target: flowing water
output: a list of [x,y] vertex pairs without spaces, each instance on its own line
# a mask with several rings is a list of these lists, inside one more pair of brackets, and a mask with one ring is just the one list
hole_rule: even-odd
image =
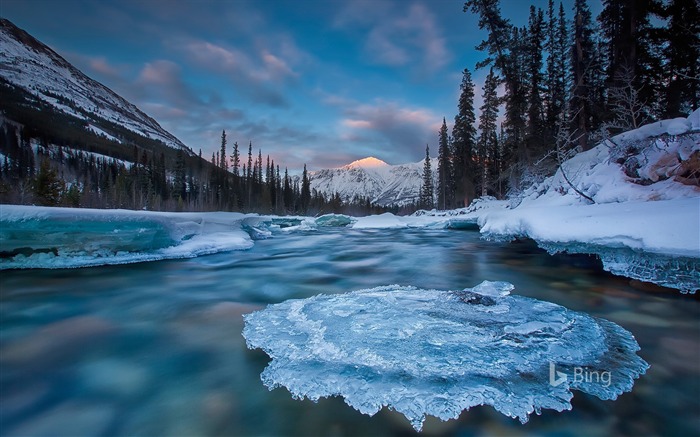
[[629,280],[604,273],[596,261],[586,256],[550,256],[528,242],[498,243],[481,240],[478,232],[469,230],[400,230],[362,231],[330,229],[281,235],[257,242],[252,249],[186,259],[78,269],[2,271],[0,280],[0,435],[145,435],[401,435],[414,433],[405,417],[385,409],[373,417],[364,416],[334,397],[317,402],[294,400],[283,387],[268,392],[259,377],[270,358],[259,350],[247,350],[242,333],[244,314],[284,300],[394,284],[436,289],[462,289],[490,279],[514,283],[514,293],[543,300],[613,321],[633,333],[642,348],[638,354],[652,366],[631,391],[611,402],[575,391],[572,412],[545,411],[524,425],[483,406],[462,413],[458,420],[443,422],[428,417],[423,432],[430,435],[634,435],[647,434],[700,435],[700,301],[694,296],[630,286]]

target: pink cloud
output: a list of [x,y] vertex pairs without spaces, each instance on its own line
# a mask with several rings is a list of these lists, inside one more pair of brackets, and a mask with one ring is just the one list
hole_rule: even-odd
[[342,124],[348,127],[352,128],[369,129],[373,127],[372,123],[370,121],[366,120],[344,119],[342,122]]

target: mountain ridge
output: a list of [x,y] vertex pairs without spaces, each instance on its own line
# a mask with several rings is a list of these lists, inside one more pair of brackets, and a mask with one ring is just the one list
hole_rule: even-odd
[[50,105],[57,110],[82,121],[86,124],[86,129],[119,142],[124,142],[124,136],[114,125],[151,140],[158,141],[171,148],[183,150],[192,155],[192,150],[172,134],[160,126],[158,122],[131,103],[103,84],[87,76],[52,49],[5,18],[0,18],[0,39],[3,49],[0,53],[0,78],[12,85]]
[[[368,198],[372,204],[383,206],[403,206],[418,202],[420,189],[423,184],[423,171],[425,160],[413,163],[391,165],[377,158],[369,156],[337,168],[325,169],[310,172],[310,187],[329,197],[339,194],[342,200],[351,201],[357,197]],[[434,186],[437,186],[437,158],[430,158]]]

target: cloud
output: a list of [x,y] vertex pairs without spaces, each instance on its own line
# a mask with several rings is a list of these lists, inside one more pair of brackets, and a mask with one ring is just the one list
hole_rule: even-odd
[[269,49],[253,50],[247,52],[231,47],[227,47],[203,40],[190,40],[181,45],[189,61],[196,66],[224,76],[236,85],[236,90],[249,98],[254,102],[274,107],[288,107],[289,103],[280,88],[284,85],[294,84],[299,75],[281,55],[273,54]]
[[446,41],[433,13],[422,3],[414,3],[405,9],[405,3],[371,2],[350,2],[337,14],[334,24],[336,28],[351,30],[359,28],[367,29],[364,50],[373,63],[399,68],[409,67],[423,74],[436,72],[449,63],[452,57],[446,46]]
[[420,160],[423,156],[425,144],[431,144],[436,152],[437,133],[443,119],[428,109],[406,106],[394,101],[376,99],[370,103],[362,103],[336,96],[328,95],[323,100],[327,105],[335,107],[340,111],[341,117],[338,128],[339,132],[339,140],[348,144],[352,144],[353,150],[358,153],[373,153],[390,162],[401,163]]
[[188,108],[194,106],[202,106],[204,103],[194,90],[183,80],[181,73],[181,67],[172,61],[160,59],[146,63],[139,73],[132,87],[131,93],[138,94],[140,100],[157,101],[163,104],[167,104],[176,108]]

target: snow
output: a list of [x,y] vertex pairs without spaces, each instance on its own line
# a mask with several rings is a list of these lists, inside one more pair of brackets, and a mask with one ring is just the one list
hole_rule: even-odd
[[390,213],[383,213],[385,214],[363,217],[359,218],[352,226],[353,229],[380,229],[403,228],[407,227],[406,222],[400,218]]
[[[52,50],[39,42],[33,43],[30,36],[24,35],[25,41],[18,40],[10,25],[3,24],[0,28],[0,76],[12,84],[21,88],[38,98],[50,104],[61,111],[83,120],[89,119],[93,123],[99,123],[103,119],[150,138],[159,140],[170,147],[188,151],[187,147],[170,133],[166,131],[154,120],[108,88],[85,75]],[[106,136],[111,137],[109,133],[102,131]],[[93,125],[92,130],[97,127]]]
[[655,253],[686,256],[700,256],[700,197],[651,202],[635,202],[581,205],[548,206],[545,213],[542,205],[524,205],[511,210],[492,210],[480,216],[478,220],[483,234],[491,235],[525,236],[544,243],[552,242],[561,243],[581,242],[614,248],[623,247]]
[[[390,165],[383,161],[373,157],[367,157],[335,169],[324,169],[310,173],[311,188],[323,193],[327,196],[332,196],[338,193],[342,199],[349,201],[358,196],[370,198],[371,202],[380,205],[405,205],[418,200],[420,188],[423,182],[423,171],[424,161],[413,163],[397,165]],[[437,169],[437,158],[431,158],[431,169]],[[434,179],[437,178],[437,172],[433,171]],[[435,187],[438,181],[434,180]]]
[[3,257],[0,263],[0,269],[21,268],[68,268],[131,263],[177,258],[189,258],[224,251],[247,249],[253,246],[252,236],[242,228],[243,214],[231,213],[168,213],[121,210],[101,210],[5,205],[0,205],[0,250],[9,256]]
[[[569,310],[556,304],[508,294],[514,287],[507,282],[485,282],[472,289],[457,291],[428,290],[394,285],[336,295],[319,295],[303,300],[289,300],[245,316],[243,335],[249,348],[261,348],[273,359],[260,377],[268,389],[285,386],[295,399],[342,396],[347,404],[364,414],[373,415],[385,406],[402,413],[416,430],[420,430],[427,414],[443,420],[457,418],[462,411],[478,405],[490,405],[503,414],[525,423],[531,413],[547,409],[559,411],[571,409],[572,390],[579,390],[603,399],[613,399],[632,388],[634,380],[646,371],[648,364],[634,353],[640,349],[632,334],[614,323]],[[607,383],[599,379],[580,380],[574,377],[576,369],[608,374]],[[560,382],[550,379],[551,365],[568,378]]]
[[[43,267],[72,267],[184,257],[250,247],[254,240],[269,238],[276,233],[307,232],[330,226],[351,228],[356,230],[411,229],[461,229],[478,225],[485,239],[531,238],[549,252],[589,253],[599,255],[605,269],[613,273],[690,292],[700,289],[700,188],[680,182],[676,174],[683,161],[700,152],[700,132],[695,131],[700,114],[696,110],[689,118],[660,121],[620,135],[563,163],[562,167],[572,184],[594,200],[593,204],[582,198],[566,181],[561,169],[553,176],[524,192],[520,198],[507,200],[481,199],[466,208],[450,211],[420,211],[409,217],[386,214],[356,218],[337,214],[318,217],[280,217],[219,213],[162,213],[25,207],[5,205],[0,207],[0,244],[2,251],[16,254],[0,261],[0,268]],[[632,177],[619,164],[618,153],[631,148],[637,150]],[[62,227],[70,221],[84,225],[69,235]],[[99,233],[116,229],[121,237],[112,241]],[[371,171],[393,171],[393,166],[380,165]],[[685,129],[684,134],[670,134]]]
[[355,161],[341,168],[348,168],[346,169],[362,167],[363,168],[378,168],[387,167],[390,165],[385,162],[377,158],[371,156]]
[[[489,200],[476,203],[465,209],[449,212],[419,212],[420,217],[427,215],[446,218],[460,216],[464,220],[474,219],[487,239],[532,238],[551,253],[564,252],[596,254],[602,259],[604,268],[614,273],[679,289],[684,292],[693,292],[700,288],[700,188],[694,185],[686,185],[677,180],[676,172],[691,155],[700,153],[700,111],[696,110],[686,119],[681,118],[656,122],[619,135],[563,163],[555,175],[524,192],[521,198],[508,201]],[[639,150],[632,158],[636,164],[635,176],[629,176],[618,162],[618,154],[629,149]],[[584,199],[566,182],[562,169],[574,186],[594,200],[594,205]]]

